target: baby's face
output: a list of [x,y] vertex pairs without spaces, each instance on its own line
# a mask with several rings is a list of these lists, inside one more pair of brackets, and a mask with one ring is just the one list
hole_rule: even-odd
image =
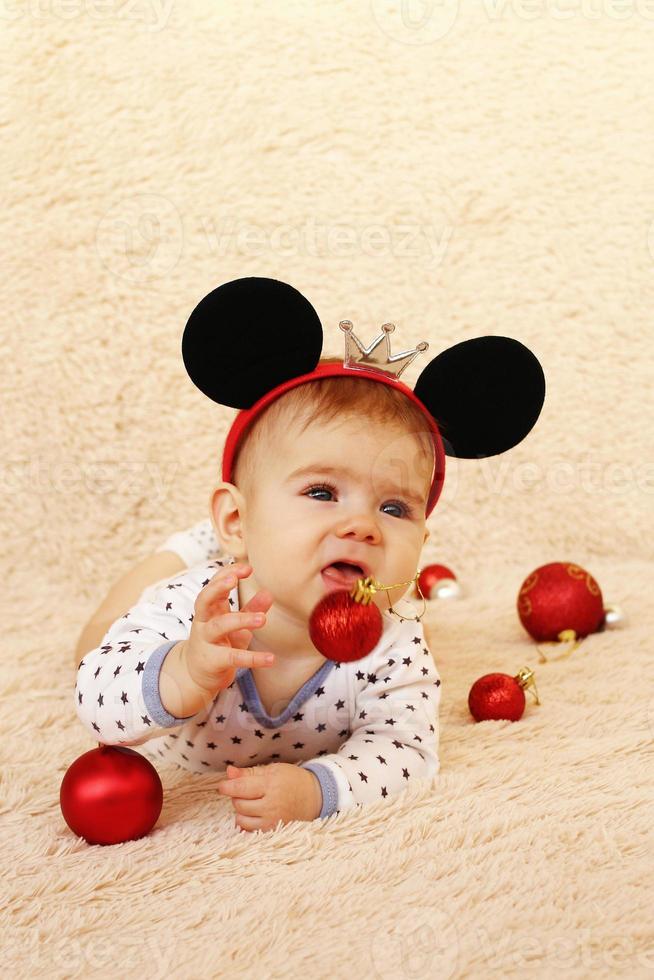
[[[246,500],[243,526],[247,556],[254,570],[258,587],[268,589],[293,619],[306,622],[317,602],[330,590],[321,571],[332,562],[347,556],[368,566],[368,574],[384,585],[410,582],[418,569],[422,545],[427,537],[425,513],[433,466],[433,454],[427,454],[414,434],[392,425],[355,417],[330,423],[313,423],[302,433],[297,423],[276,434],[266,449],[259,448],[253,490]],[[386,592],[377,593],[373,600],[383,611],[407,593],[411,584]]]

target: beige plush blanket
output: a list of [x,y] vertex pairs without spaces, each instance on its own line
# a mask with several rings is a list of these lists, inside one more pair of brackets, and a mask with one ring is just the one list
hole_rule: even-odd
[[[409,980],[457,977],[651,977],[654,972],[652,917],[652,585],[652,299],[654,228],[652,109],[654,13],[645,2],[553,3],[246,2],[46,3],[5,2],[0,35],[7,84],[3,108],[2,427],[2,849],[4,864],[0,938],[4,973],[19,977],[367,977]],[[442,679],[441,770],[433,782],[367,808],[262,834],[239,833],[214,779],[162,766],[163,814],[149,837],[114,847],[91,847],[70,832],[59,809],[59,785],[68,766],[92,745],[74,713],[72,653],[80,628],[116,578],[173,532],[204,518],[231,412],[207,402],[185,375],[179,344],[187,315],[211,287],[245,274],[291,281],[313,302],[325,327],[327,354],[341,350],[340,318],[371,340],[388,319],[396,323],[397,350],[429,340],[429,356],[469,337],[505,333],[534,349],[547,376],[547,399],[537,427],[517,449],[493,460],[450,462],[443,496],[432,516],[423,560],[451,564],[465,589],[460,601],[431,601],[425,623]],[[533,568],[556,559],[581,563],[628,616],[622,628],[592,635],[568,659],[543,663],[515,614],[518,587]],[[490,670],[514,674],[525,664],[535,669],[541,704],[528,703],[521,721],[474,723],[466,706],[471,683]],[[403,379],[413,385],[421,368],[416,361]]]

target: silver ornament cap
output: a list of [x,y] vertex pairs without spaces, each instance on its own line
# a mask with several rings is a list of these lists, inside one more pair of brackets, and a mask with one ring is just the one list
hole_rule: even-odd
[[611,629],[624,626],[626,623],[626,617],[624,612],[618,605],[610,605],[605,607],[605,611],[604,628]]
[[462,594],[461,586],[457,580],[450,578],[442,578],[432,588],[430,592],[430,599],[459,599]]

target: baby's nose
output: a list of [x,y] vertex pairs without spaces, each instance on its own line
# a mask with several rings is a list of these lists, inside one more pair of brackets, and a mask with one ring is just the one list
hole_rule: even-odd
[[364,540],[377,541],[380,537],[380,532],[378,524],[375,518],[365,513],[361,513],[350,517],[347,521],[341,522],[339,530],[339,536],[345,537],[346,536],[355,538],[357,540]]

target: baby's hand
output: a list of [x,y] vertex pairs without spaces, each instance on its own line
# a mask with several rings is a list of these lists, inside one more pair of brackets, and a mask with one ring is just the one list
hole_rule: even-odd
[[192,626],[188,640],[184,641],[182,656],[188,673],[195,684],[214,695],[230,685],[239,667],[264,667],[274,665],[273,653],[248,650],[254,630],[265,624],[265,611],[272,605],[273,597],[267,590],[261,590],[238,612],[230,611],[229,592],[237,584],[237,577],[246,577],[252,573],[252,567],[246,563],[238,563],[220,569],[196,597]]
[[248,768],[228,766],[227,775],[218,785],[218,793],[231,797],[236,816],[235,825],[241,829],[247,831],[275,829],[280,819],[284,825],[292,820],[311,821],[318,817],[322,808],[322,792],[317,777],[309,770],[288,763],[271,763]]

